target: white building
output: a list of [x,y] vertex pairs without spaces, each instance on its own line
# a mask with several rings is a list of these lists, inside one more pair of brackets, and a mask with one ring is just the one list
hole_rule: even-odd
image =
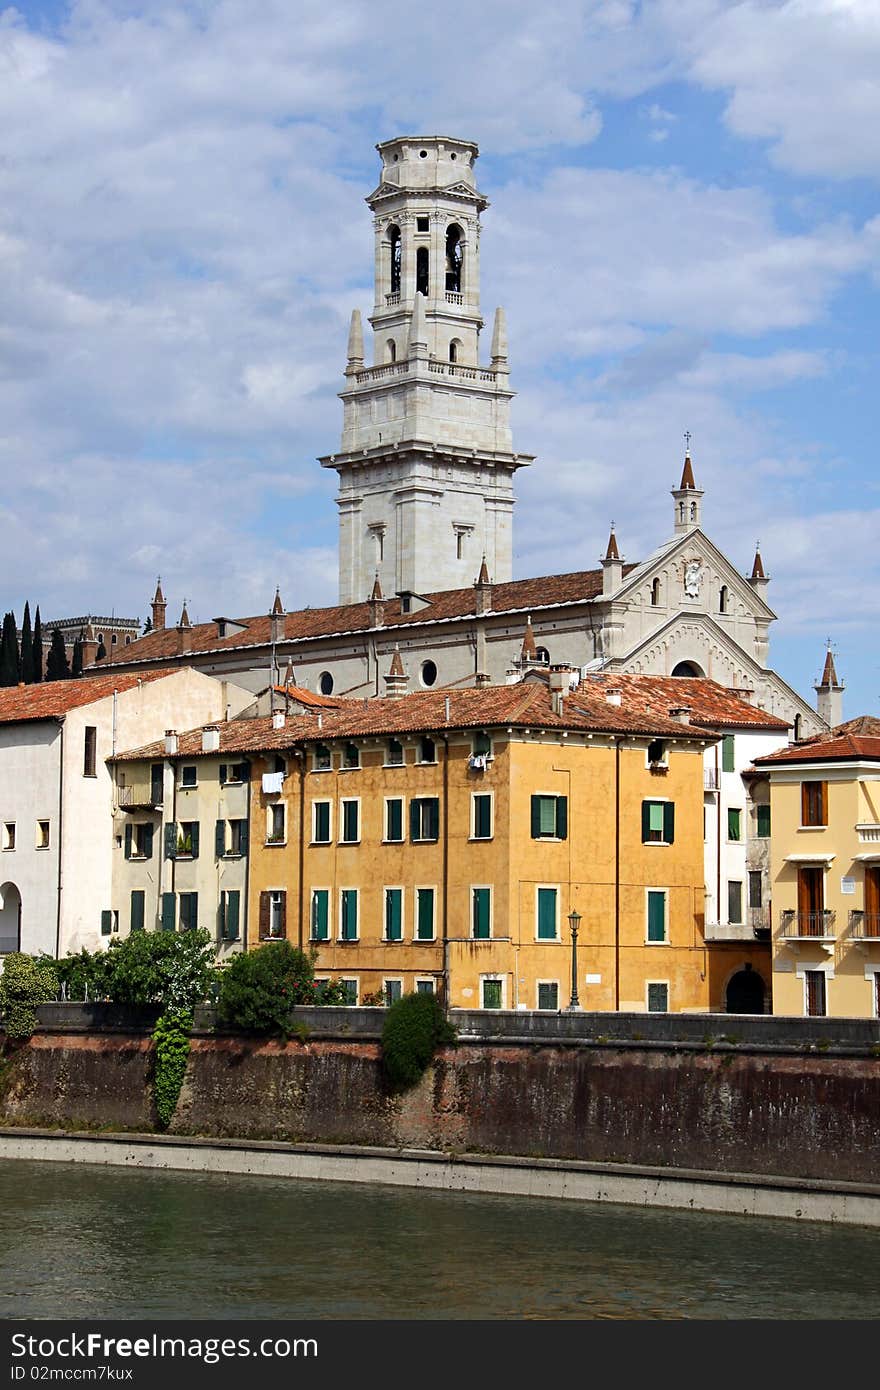
[[241,688],[190,669],[132,672],[0,689],[0,954],[16,950],[55,956],[97,947],[112,933],[111,896],[113,782],[105,760],[117,751],[162,735],[173,722],[187,727],[236,715],[251,697]]

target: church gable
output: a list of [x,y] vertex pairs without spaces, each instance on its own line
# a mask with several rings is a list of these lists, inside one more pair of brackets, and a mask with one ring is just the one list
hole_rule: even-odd
[[636,568],[613,597],[613,603],[624,599],[628,604],[637,603],[642,607],[701,612],[730,618],[768,623],[777,617],[748,581],[700,530],[692,530],[676,539]]

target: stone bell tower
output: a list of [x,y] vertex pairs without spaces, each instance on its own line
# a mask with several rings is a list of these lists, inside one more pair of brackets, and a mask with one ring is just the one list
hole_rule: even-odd
[[479,218],[488,202],[476,187],[474,167],[479,151],[472,142],[436,136],[395,138],[377,146],[383,164],[378,188],[366,199],[375,217],[375,300],[370,322],[373,332],[373,365],[366,365],[361,314],[353,311],[349,336],[341,451],[319,461],[339,473],[339,600],[343,603],[367,600],[378,574],[383,594],[420,593],[472,585],[484,554],[494,583],[512,578],[513,475],[533,458],[512,451],[506,330],[503,310],[496,311],[489,363],[480,365]]

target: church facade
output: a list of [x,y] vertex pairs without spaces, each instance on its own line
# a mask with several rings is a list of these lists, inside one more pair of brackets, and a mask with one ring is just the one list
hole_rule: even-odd
[[324,695],[380,696],[396,649],[411,689],[505,683],[536,665],[566,664],[582,672],[706,676],[786,722],[800,738],[822,731],[827,723],[769,664],[769,629],[776,616],[766,600],[769,580],[758,552],[750,575],[741,575],[702,530],[702,495],[689,454],[673,496],[671,534],[643,562],[626,564],[613,531],[601,567],[517,581],[511,576],[515,473],[534,458],[514,451],[509,418],[511,391],[504,311],[495,312],[488,360],[481,361],[480,214],[487,204],[476,183],[477,146],[468,141],[434,136],[393,139],[380,145],[380,183],[367,199],[374,216],[375,287],[370,364],[359,314],[352,314],[343,391],[343,427],[340,449],[319,462],[339,475],[339,603],[330,607],[286,611],[279,595],[267,614],[191,625],[184,609],[177,627],[165,626],[165,600],[159,588],[154,602],[153,631],[96,664],[129,670],[163,663],[192,665],[254,689],[285,679]]

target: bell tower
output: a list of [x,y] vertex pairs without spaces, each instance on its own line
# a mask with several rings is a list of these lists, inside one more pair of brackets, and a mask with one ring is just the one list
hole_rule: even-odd
[[375,283],[372,366],[365,363],[364,333],[358,310],[353,311],[349,335],[341,451],[319,461],[339,473],[339,598],[341,603],[367,600],[378,572],[382,593],[423,592],[472,585],[483,555],[497,583],[512,576],[513,474],[533,457],[513,453],[509,417],[511,398],[504,312],[496,310],[489,363],[480,364],[481,315],[479,273],[480,213],[489,205],[476,186],[474,167],[479,149],[469,141],[430,136],[395,138],[377,146],[382,162],[379,186],[366,200],[374,215]]

